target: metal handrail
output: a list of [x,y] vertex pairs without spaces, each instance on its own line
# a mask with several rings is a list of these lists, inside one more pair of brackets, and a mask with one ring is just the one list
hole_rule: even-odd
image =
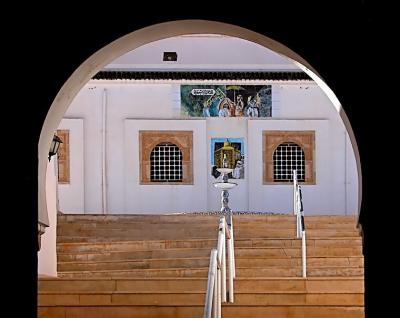
[[[235,276],[234,244],[233,243],[233,226],[232,217],[230,213],[229,225],[226,221],[225,217],[221,217],[219,224],[217,248],[211,250],[208,277],[206,297],[205,301],[204,318],[221,318],[222,307],[221,306],[222,302],[227,302],[227,275],[228,277],[228,299],[230,303],[234,303],[234,293],[233,280]],[[228,261],[226,261],[226,254],[228,254]],[[228,271],[226,270],[226,266],[228,266]]]
[[307,275],[307,267],[306,244],[306,234],[303,208],[301,187],[298,183],[297,176],[297,171],[293,169],[293,206],[294,214],[296,217],[296,233],[297,237],[302,239],[301,249],[302,249],[302,275],[305,279]]

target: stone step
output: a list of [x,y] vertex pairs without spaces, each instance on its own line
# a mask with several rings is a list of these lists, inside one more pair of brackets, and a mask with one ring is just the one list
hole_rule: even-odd
[[[145,250],[187,248],[214,248],[217,242],[216,238],[212,239],[167,240],[129,241],[101,242],[97,243],[95,242],[57,243],[57,251],[63,253],[86,253],[104,251],[108,252]],[[261,239],[254,238],[240,239],[235,238],[235,248],[248,247],[300,247],[301,243],[300,239],[282,239],[278,238],[272,239],[267,238]],[[313,246],[326,247],[330,246],[339,247],[344,247],[361,246],[361,237],[337,238],[311,239],[307,238],[307,246]]]
[[[211,239],[217,236],[218,231],[196,231],[189,228],[180,228],[182,229],[170,230],[161,230],[154,232],[149,232],[129,230],[129,231],[108,230],[86,231],[77,235],[67,236],[59,235],[56,242],[95,242],[133,240],[175,240],[187,238],[196,239]],[[285,229],[281,230],[256,231],[235,229],[234,235],[236,239],[247,238],[294,238],[296,234],[294,229],[290,230]],[[307,231],[307,238],[313,239],[314,238],[341,237],[355,237],[359,236],[356,230],[311,229]]]
[[[82,278],[91,277],[95,278],[104,277],[112,278],[139,277],[143,278],[150,277],[154,278],[159,277],[201,277],[206,278],[208,274],[208,267],[201,268],[189,268],[159,269],[137,269],[115,270],[103,270],[81,271],[61,271],[57,274],[62,278]],[[289,267],[236,267],[236,277],[301,277],[301,266],[291,266]],[[307,275],[310,277],[352,276],[359,277],[364,275],[364,271],[362,267],[311,267],[307,269]]]
[[[124,237],[128,236],[137,237],[143,237],[149,239],[153,239],[153,237],[159,237],[166,236],[170,238],[172,233],[177,235],[176,240],[179,236],[189,237],[193,236],[208,237],[213,235],[217,236],[218,230],[218,226],[196,226],[192,227],[176,226],[168,228],[164,226],[162,227],[148,226],[141,228],[130,228],[118,227],[117,225],[113,228],[88,228],[90,229],[81,228],[75,229],[67,227],[58,227],[57,234],[61,237],[85,237],[92,236],[109,238],[110,237]],[[247,236],[248,237],[271,237],[294,238],[296,231],[295,226],[281,228],[273,226],[235,226],[234,230],[234,234],[239,237]],[[315,228],[307,227],[307,235],[323,237],[326,236],[337,236],[342,233],[345,236],[356,236],[358,235],[358,229],[348,227],[340,228]]]
[[[210,249],[216,247],[219,215],[174,214],[170,215],[63,215],[58,218],[58,240],[57,244],[59,279],[40,279],[38,289],[39,317],[68,318],[89,317],[104,318],[159,317],[190,318],[203,317],[209,262]],[[291,215],[241,214],[234,216],[236,269],[235,292],[235,304],[223,304],[223,315],[238,318],[257,317],[364,318],[364,274],[361,240],[354,216],[306,216],[308,266],[306,279],[301,278],[301,240],[295,238],[295,217]]]
[[[182,318],[186,317],[195,318],[202,318],[204,314],[204,306],[160,306],[154,304],[150,306],[126,306],[122,305],[108,306],[42,306],[38,308],[38,318],[107,318],[111,317],[116,318],[155,318],[159,317],[166,318]],[[248,318],[246,317],[257,318],[274,317],[278,318],[282,317],[298,318],[302,317],[319,318],[364,318],[364,306],[326,306],[322,305],[308,306],[295,305],[291,306],[243,306],[228,304],[224,304],[222,308],[222,317]]]
[[[68,262],[58,262],[58,271],[81,271],[100,270],[139,269],[178,268],[193,268],[208,267],[209,263],[209,257],[199,257],[195,258],[176,258],[154,259],[121,260],[105,261]],[[301,266],[301,257],[292,258],[288,257],[284,258],[275,258],[236,258],[236,267],[264,267],[283,266],[287,267],[294,266]],[[363,258],[359,257],[319,257],[315,258],[311,257],[306,261],[309,268],[316,266],[339,267],[363,267]]]
[[[218,227],[219,219],[216,219],[211,221],[183,222],[171,222],[167,221],[163,222],[129,222],[123,223],[122,221],[110,222],[98,222],[94,221],[89,223],[80,223],[79,221],[73,222],[63,222],[59,223],[60,227],[74,229],[111,229],[116,227],[120,227],[124,229],[142,229],[147,227],[152,228],[175,228],[183,226],[187,227],[210,228]],[[294,216],[290,221],[276,222],[238,221],[234,220],[234,226],[243,227],[256,226],[266,228],[270,227],[285,228],[291,228],[297,226]],[[337,227],[348,226],[354,226],[354,223],[308,223],[312,226],[332,227],[339,226]]]
[[[208,227],[212,227],[218,224],[220,217],[211,219],[205,219],[196,217],[190,218],[182,218],[178,220],[170,219],[173,217],[160,220],[157,218],[152,218],[145,221],[133,221],[126,217],[113,220],[109,220],[100,217],[92,220],[83,221],[78,218],[69,221],[65,221],[58,219],[58,225],[61,227],[68,227],[72,229],[84,228],[88,229],[99,228],[111,228],[117,226],[121,226],[124,228],[162,227],[171,228],[178,226],[194,227],[199,226]],[[269,227],[274,226],[278,228],[292,227],[296,225],[296,220],[295,216],[289,216],[282,218],[278,217],[260,218],[256,217],[248,218],[242,218],[235,216],[233,219],[234,226],[244,227],[249,226]],[[318,228],[339,228],[348,227],[357,228],[357,223],[353,220],[346,220],[346,221],[334,219],[321,220],[320,217],[316,218],[311,216],[306,216],[305,219],[306,226]]]
[[[91,261],[135,259],[185,258],[196,257],[209,257],[210,252],[210,248],[181,248],[179,249],[169,249],[143,250],[111,252],[98,250],[97,253],[58,253],[58,262],[81,261]],[[244,257],[250,257],[254,258],[263,257],[301,257],[301,247],[258,247],[238,248],[235,248],[235,255],[237,258]],[[320,247],[308,246],[307,252],[307,256],[312,257],[347,256],[362,256],[362,250],[360,246],[340,247]]]
[[[138,231],[147,229],[154,231],[164,229],[188,228],[200,230],[204,229],[211,230],[218,228],[218,220],[213,220],[212,222],[192,223],[173,223],[169,222],[163,223],[142,223],[102,222],[80,223],[69,222],[71,223],[59,223],[58,230],[62,235],[66,235],[70,233],[99,230],[134,230]],[[289,222],[266,222],[246,221],[234,222],[235,229],[251,229],[258,230],[281,229],[294,229],[296,225],[294,216]],[[350,223],[330,223],[308,222],[306,219],[306,225],[307,229],[339,229],[356,230],[356,224],[352,222]]]
[[[39,293],[94,293],[127,292],[149,293],[160,292],[203,292],[206,290],[207,278],[160,278],[156,279],[150,278],[145,279],[141,278],[133,279],[74,279],[48,278],[44,278],[38,280],[38,289]],[[364,282],[362,278],[345,277],[319,278],[312,277],[307,279],[297,278],[267,278],[257,277],[255,278],[236,278],[234,282],[234,287],[236,292],[247,293],[303,293],[307,292],[312,293],[364,293]]]
[[[38,306],[91,306],[95,305],[108,306],[122,305],[127,306],[139,306],[148,305],[167,306],[204,306],[205,292],[197,293],[174,293],[170,292],[164,293],[140,293],[114,292],[112,293],[90,294],[85,293],[79,294],[56,294],[52,293],[48,294],[42,293],[38,294]],[[364,296],[362,293],[354,294],[322,294],[300,293],[283,293],[279,294],[261,293],[245,293],[235,292],[235,302],[229,306],[291,306],[295,305],[304,306],[327,305],[336,306],[340,305],[355,306],[362,306],[364,303]]]
[[[103,222],[120,222],[124,223],[135,222],[158,223],[169,222],[179,222],[187,224],[201,222],[214,222],[219,219],[221,215],[181,214],[125,214],[121,215],[113,214],[104,215],[88,214],[65,214],[57,216],[58,223],[65,223],[78,222],[82,223]],[[273,215],[269,214],[237,214],[233,213],[234,223],[243,221],[272,222],[276,222],[280,223],[285,221],[289,222],[293,220],[294,216],[291,214]],[[306,222],[329,223],[352,223],[356,224],[357,220],[355,216],[334,215],[306,215]]]

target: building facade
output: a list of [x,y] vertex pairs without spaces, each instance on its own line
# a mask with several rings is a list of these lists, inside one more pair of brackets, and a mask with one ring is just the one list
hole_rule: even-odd
[[[109,213],[113,214],[146,213],[168,213],[219,210],[219,191],[212,186],[215,178],[212,173],[214,167],[220,165],[224,143],[232,148],[233,157],[229,161],[233,169],[238,161],[241,171],[232,176],[239,185],[231,194],[231,207],[238,211],[257,211],[281,213],[290,213],[292,205],[290,176],[288,172],[297,167],[303,191],[305,209],[308,214],[356,214],[358,189],[355,158],[344,125],[322,90],[312,80],[252,80],[218,81],[170,80],[94,79],[86,85],[72,103],[59,127],[59,135],[68,140],[63,145],[68,151],[69,161],[63,151],[59,161],[59,182],[58,186],[59,210],[64,213]],[[249,112],[238,115],[233,112],[226,115],[216,112],[217,108],[224,109],[225,97],[216,97],[210,114],[204,113],[198,104],[204,105],[211,96],[194,94],[214,94],[217,89],[226,94],[232,86],[238,87],[236,92],[239,96],[247,94],[247,99],[242,107]],[[151,159],[156,147],[159,154],[173,148],[184,157],[174,163],[177,167],[163,168],[152,166]],[[264,87],[269,89],[269,99],[263,102],[271,109],[257,116],[249,115],[252,90],[255,100]],[[171,173],[183,174],[182,178],[165,176],[164,181],[152,174],[151,169],[162,169],[164,174]],[[158,155],[157,161],[165,161],[159,165],[174,165],[172,158]],[[188,101],[185,95],[188,88],[193,99]],[[230,93],[228,98],[235,108],[241,103],[234,103]]]

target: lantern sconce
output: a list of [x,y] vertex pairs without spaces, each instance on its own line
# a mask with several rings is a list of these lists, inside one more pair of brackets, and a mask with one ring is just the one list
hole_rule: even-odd
[[54,156],[58,152],[60,144],[64,142],[56,135],[54,135],[53,138],[49,152],[49,156],[48,157],[50,163],[50,161],[52,156]]

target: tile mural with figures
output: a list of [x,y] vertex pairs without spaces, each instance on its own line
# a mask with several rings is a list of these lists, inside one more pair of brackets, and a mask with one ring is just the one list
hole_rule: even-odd
[[271,85],[181,85],[180,89],[181,105],[181,116],[186,117],[246,117],[250,118],[255,117],[272,117],[272,89]]

